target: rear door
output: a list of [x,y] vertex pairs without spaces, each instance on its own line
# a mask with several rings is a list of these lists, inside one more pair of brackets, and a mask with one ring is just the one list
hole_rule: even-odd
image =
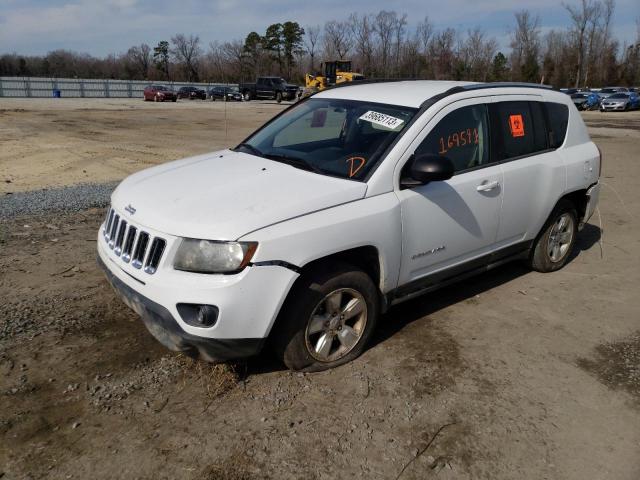
[[[452,274],[452,267],[473,268],[472,261],[488,254],[494,246],[499,224],[503,178],[500,165],[492,161],[489,131],[488,96],[480,99],[463,100],[449,105],[435,115],[409,149],[409,153],[428,153],[446,156],[455,164],[456,173],[450,180],[434,182],[410,189],[402,189],[397,192],[401,205],[402,217],[402,263],[398,284],[410,289],[428,287],[431,282],[437,283],[439,274]],[[407,161],[400,176],[406,175]]]
[[273,94],[273,90],[270,78],[266,78],[260,79],[259,77],[256,87],[256,93],[257,97],[262,98],[270,98]]
[[554,139],[547,126],[545,102],[537,95],[494,96],[491,106],[492,131],[496,137],[496,158],[501,164],[504,178],[503,201],[500,224],[497,236],[496,248],[511,246],[528,247],[527,243],[535,238],[565,187],[566,179],[565,167],[562,159],[555,150],[554,142],[564,141],[564,131],[562,139]]

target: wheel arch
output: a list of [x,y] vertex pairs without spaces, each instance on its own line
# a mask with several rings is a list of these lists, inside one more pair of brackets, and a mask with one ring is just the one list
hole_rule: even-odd
[[588,203],[587,188],[582,188],[566,194],[559,199],[554,206],[554,209],[560,201],[565,200],[572,202],[576,209],[577,214],[579,223],[584,217]]

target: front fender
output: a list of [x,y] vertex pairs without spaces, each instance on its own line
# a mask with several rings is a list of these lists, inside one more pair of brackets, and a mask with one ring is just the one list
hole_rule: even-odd
[[297,267],[302,267],[311,262],[333,254],[363,246],[375,246],[380,254],[380,289],[384,294],[397,286],[401,257],[401,238],[402,232],[400,204],[394,192],[355,201],[278,223],[243,236],[238,240],[258,242],[259,246],[252,260],[254,263],[282,261]]

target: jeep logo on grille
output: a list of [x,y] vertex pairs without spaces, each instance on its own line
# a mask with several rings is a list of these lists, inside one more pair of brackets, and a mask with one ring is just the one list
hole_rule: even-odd
[[125,211],[126,211],[132,215],[135,214],[136,210],[131,204],[130,204],[125,207]]

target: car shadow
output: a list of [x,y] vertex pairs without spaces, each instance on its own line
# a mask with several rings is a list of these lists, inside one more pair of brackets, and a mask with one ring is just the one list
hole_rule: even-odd
[[[501,266],[486,272],[407,301],[392,307],[381,317],[377,328],[366,350],[373,348],[394,336],[410,324],[422,318],[433,314],[450,306],[470,299],[531,272],[529,268],[522,262],[515,261]],[[255,375],[277,372],[287,370],[270,350],[266,348],[259,356],[248,360],[246,364],[239,364],[236,368],[242,379]],[[601,238],[600,228],[587,223],[578,236],[568,263],[572,262],[583,252],[592,248]]]
[[415,321],[435,313],[452,305],[465,301],[494,288],[509,282],[532,271],[521,263],[513,262],[496,268],[492,270],[423,295],[391,307],[381,318],[377,329],[369,345],[369,349],[387,340]]
[[568,263],[572,261],[584,251],[591,249],[595,244],[600,242],[602,235],[602,231],[598,226],[587,223],[579,233],[576,240],[574,248],[571,253],[569,258]]

